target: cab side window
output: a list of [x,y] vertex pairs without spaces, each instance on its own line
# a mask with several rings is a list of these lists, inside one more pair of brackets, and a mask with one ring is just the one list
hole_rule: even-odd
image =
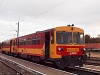
[[50,36],[51,42],[51,44],[54,44],[54,32],[51,32],[51,38]]

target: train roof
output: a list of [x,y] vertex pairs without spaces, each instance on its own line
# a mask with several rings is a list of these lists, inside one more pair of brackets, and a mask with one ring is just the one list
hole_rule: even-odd
[[20,38],[25,36],[29,36],[35,34],[43,33],[54,30],[56,28],[52,28],[50,29],[49,29],[41,31],[37,31],[34,33],[29,34],[22,36],[18,37]]
[[66,28],[75,28],[79,30],[84,30],[82,28],[71,26],[67,25],[69,26],[60,26],[55,28],[55,29]]
[[49,29],[41,31],[37,31],[34,33],[29,34],[22,36],[18,37],[20,38],[25,36],[29,36],[35,34],[43,33],[57,29],[62,28],[71,27],[76,28],[82,30],[83,30],[83,29],[76,27],[75,27],[72,25],[69,25],[65,26],[61,26]]

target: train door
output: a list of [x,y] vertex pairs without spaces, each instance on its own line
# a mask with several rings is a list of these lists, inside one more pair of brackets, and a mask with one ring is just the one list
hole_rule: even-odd
[[11,41],[10,48],[10,52],[15,53],[16,51],[15,40],[16,39],[12,39]]
[[12,40],[10,40],[10,54],[12,51]]
[[50,31],[46,32],[45,33],[45,59],[48,59],[50,56]]

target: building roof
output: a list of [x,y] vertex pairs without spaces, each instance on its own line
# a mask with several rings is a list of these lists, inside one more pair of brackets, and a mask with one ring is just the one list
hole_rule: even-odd
[[96,49],[100,49],[100,43],[89,43],[85,45],[85,48],[91,49],[89,48]]

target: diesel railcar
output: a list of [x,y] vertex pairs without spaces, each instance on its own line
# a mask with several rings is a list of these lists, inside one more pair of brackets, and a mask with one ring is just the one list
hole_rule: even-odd
[[19,57],[23,57],[29,59],[29,60],[33,60],[37,62],[43,61],[47,61],[55,63],[59,68],[64,69],[64,68],[70,66],[68,67],[72,66],[70,67],[79,66],[83,66],[83,65],[86,60],[87,56],[85,52],[85,45],[84,30],[80,28],[75,27],[70,25],[66,26],[56,27],[54,28],[42,31],[38,31],[35,33],[34,33],[27,35],[23,36],[13,39],[9,40],[9,45],[6,45],[7,41],[4,41],[2,44],[2,52],[5,53],[9,53],[13,55],[15,55]]

